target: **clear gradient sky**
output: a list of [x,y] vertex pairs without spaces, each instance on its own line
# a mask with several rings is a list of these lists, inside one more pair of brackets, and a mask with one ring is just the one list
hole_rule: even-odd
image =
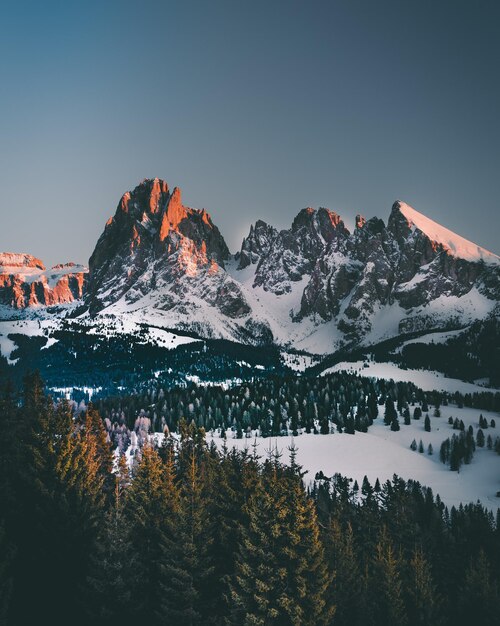
[[339,212],[350,225],[356,212],[387,219],[393,200],[402,199],[433,219],[494,252],[500,253],[500,2],[481,0],[309,0],[101,1],[0,0],[0,251],[28,252],[42,258],[47,265],[70,260],[86,262],[107,219],[113,213],[122,194],[144,178],[158,176],[182,188],[184,203],[208,210],[234,252],[252,222],[259,218],[285,228],[303,206],[326,206]]

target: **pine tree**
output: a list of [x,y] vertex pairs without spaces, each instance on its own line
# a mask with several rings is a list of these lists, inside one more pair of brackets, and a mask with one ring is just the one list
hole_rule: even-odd
[[264,488],[262,477],[260,475],[244,506],[244,512],[248,518],[248,525],[242,529],[242,534],[236,562],[236,572],[230,586],[230,602],[232,609],[230,619],[231,624],[256,624],[277,618],[279,614],[274,604],[273,592],[278,583],[278,578],[275,573],[278,568],[274,551],[274,544],[280,531],[279,525],[272,526],[272,520],[274,509],[272,494]]
[[459,615],[464,624],[476,623],[486,626],[492,626],[498,623],[498,617],[500,613],[500,600],[497,582],[492,579],[491,567],[482,548],[478,555],[471,560],[465,574],[458,605]]
[[286,471],[286,479],[281,483],[287,494],[287,509],[288,515],[286,521],[288,539],[287,546],[282,548],[284,555],[283,561],[288,564],[288,577],[290,581],[283,598],[283,607],[292,623],[301,614],[299,623],[308,626],[328,624],[334,615],[334,605],[328,604],[326,600],[327,590],[332,578],[328,571],[323,546],[320,540],[319,529],[314,503],[306,494],[303,486],[301,469],[291,458],[291,469]]
[[442,443],[440,447],[440,459],[443,464],[447,464],[449,460],[450,456],[450,440],[449,438],[442,442]]
[[389,426],[397,417],[397,413],[394,404],[394,402],[390,396],[386,398],[385,404],[384,423]]
[[[208,516],[208,508],[201,481],[199,463],[196,458],[196,453],[193,448],[190,453],[190,462],[182,482],[179,501],[169,514],[170,522],[164,530],[160,541],[161,555],[160,575],[161,601],[159,615],[165,623],[169,622],[181,625],[190,625],[214,623],[213,607],[215,599],[207,593],[209,580],[213,573],[211,546],[213,542],[211,522]],[[175,489],[170,479],[171,489]]]
[[424,428],[426,432],[430,432],[431,430],[431,426],[430,419],[428,415],[426,415],[424,422]]
[[284,476],[277,460],[267,461],[264,471],[244,508],[248,518],[248,524],[242,530],[242,537],[237,557],[236,572],[230,587],[230,599],[232,606],[231,623],[238,624],[283,623],[299,625],[327,624],[334,609],[325,602],[330,579],[327,571],[313,502],[306,496],[300,478],[295,474]]
[[349,522],[343,529],[337,517],[332,517],[326,536],[326,549],[327,557],[334,575],[329,596],[330,605],[335,606],[335,625],[340,626],[355,626],[362,623],[359,598],[360,592],[359,587],[360,573],[354,547],[354,536],[351,524]]
[[484,434],[482,429],[478,429],[476,437],[476,443],[478,447],[484,447],[485,443],[485,439]]
[[424,555],[422,549],[415,549],[409,562],[408,569],[408,613],[410,626],[426,625],[439,623],[439,603],[429,564]]
[[243,467],[249,462],[245,454],[237,451],[233,448],[229,454],[225,449],[222,458],[217,457],[216,464],[216,472],[212,478],[212,485],[206,485],[206,478],[203,482],[209,494],[208,506],[210,518],[214,520],[213,529],[213,542],[211,549],[214,571],[210,578],[207,591],[215,601],[214,614],[221,624],[229,618],[228,583],[234,575],[234,568],[241,526],[244,522],[242,511],[244,501],[243,478]]
[[[19,479],[20,504],[17,532],[23,542],[16,542],[18,550],[12,606],[16,608],[15,620],[19,623],[30,623],[34,620],[56,624],[62,623],[67,612],[78,605],[80,589],[88,573],[89,557],[93,549],[98,525],[103,513],[102,482],[96,471],[99,461],[94,439],[74,430],[71,408],[66,400],[56,407],[43,394],[43,384],[37,374],[25,380],[24,402],[21,410],[22,422],[29,425],[25,432],[22,450],[23,464]],[[22,601],[25,588],[30,588],[31,602]],[[54,615],[55,604],[60,608],[58,614]],[[74,623],[79,623],[80,613]]]
[[397,626],[404,626],[408,623],[403,597],[403,590],[401,576],[401,561],[396,555],[385,526],[380,534],[373,558],[369,584],[371,599],[371,611],[376,625]]
[[114,489],[114,478],[112,473],[113,465],[113,454],[110,442],[103,424],[103,421],[98,411],[94,408],[92,404],[89,404],[87,412],[84,418],[84,427],[86,433],[92,435],[95,439],[98,454],[100,461],[100,473],[104,480],[104,488],[107,494],[111,495]]
[[136,572],[136,553],[131,543],[129,522],[124,511],[126,493],[130,480],[126,458],[123,454],[119,460],[115,480],[114,499],[102,525],[91,561],[91,565],[86,587],[84,591],[86,612],[93,625],[124,624],[130,623],[134,610],[133,593],[138,583]]
[[171,510],[175,507],[176,493],[169,488],[165,467],[156,451],[148,444],[143,447],[142,457],[131,485],[127,491],[126,506],[127,519],[130,526],[130,539],[137,555],[136,570],[137,584],[134,590],[135,614],[152,624],[161,623],[159,616],[162,602],[162,590],[160,585],[162,556],[160,548],[167,521],[172,514]]
[[[103,488],[105,479],[101,472],[102,460],[100,456],[97,438],[92,433],[72,433],[69,437],[65,438],[57,456],[56,473],[57,483],[53,498],[56,506],[56,516],[51,529],[51,545],[57,545],[57,549],[51,551],[52,565],[59,581],[53,591],[63,596],[58,601],[62,616],[81,604],[81,590],[86,587],[86,583],[91,567],[91,555],[95,553],[95,549],[99,528],[104,518],[104,501]],[[79,624],[80,616],[74,621]]]

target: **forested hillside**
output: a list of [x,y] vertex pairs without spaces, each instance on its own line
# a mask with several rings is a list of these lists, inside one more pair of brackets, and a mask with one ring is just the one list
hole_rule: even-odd
[[94,406],[81,409],[65,401],[56,404],[44,395],[42,382],[36,375],[27,380],[21,399],[9,388],[2,392],[0,415],[3,436],[0,474],[1,528],[0,611],[3,623],[16,626],[31,624],[230,624],[337,625],[496,624],[499,612],[500,548],[500,519],[477,504],[449,510],[426,487],[394,477],[391,482],[359,485],[337,475],[328,480],[318,476],[312,488],[306,491],[293,448],[289,465],[273,450],[265,457],[208,445],[203,428],[181,418],[177,423],[178,437],[165,436],[159,449],[146,440],[130,469],[121,454],[115,459],[102,417]]
[[[179,420],[183,417],[208,431],[217,429],[232,430],[239,438],[258,430],[260,437],[312,432],[326,434],[334,431],[352,433],[359,431],[366,432],[376,417],[383,416],[389,426],[396,428],[406,420],[424,418],[431,404],[435,409],[452,402],[458,406],[466,406],[492,411],[500,411],[500,393],[450,394],[442,392],[424,392],[412,383],[379,380],[345,372],[338,372],[320,377],[294,376],[272,376],[252,380],[230,387],[216,386],[186,385],[169,388],[161,377],[136,387],[133,394],[106,397],[98,396],[92,401],[103,417],[111,440],[124,452],[130,442],[130,432],[134,430],[138,434],[151,432],[177,431]],[[85,410],[87,404],[83,401],[75,410]]]

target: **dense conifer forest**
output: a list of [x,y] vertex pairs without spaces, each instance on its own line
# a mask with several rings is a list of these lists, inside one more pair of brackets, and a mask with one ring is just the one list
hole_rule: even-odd
[[[450,394],[439,392],[424,392],[412,383],[377,380],[342,371],[321,377],[299,376],[270,376],[256,379],[226,388],[221,386],[206,386],[191,384],[170,388],[160,379],[153,379],[135,388],[133,394],[103,397],[101,393],[92,401],[104,420],[110,440],[122,451],[127,449],[132,437],[137,436],[140,444],[150,432],[176,432],[180,418],[184,418],[207,431],[225,431],[228,438],[233,436],[241,438],[256,432],[262,437],[313,432],[323,434],[338,432],[353,434],[357,431],[366,432],[377,416],[384,417],[384,422],[394,430],[399,428],[399,424],[412,419],[423,419],[431,406],[437,412],[441,406],[454,403],[459,417],[461,407],[466,406],[491,411],[500,411],[500,393]],[[81,412],[86,409],[88,400],[83,399],[74,409]]]
[[[42,380],[36,375],[27,378],[20,398],[8,385],[2,392],[0,410],[2,445],[0,476],[0,621],[10,626],[33,624],[166,624],[387,625],[440,624],[444,625],[497,624],[499,615],[500,547],[500,518],[476,503],[448,510],[430,490],[413,481],[405,482],[396,476],[384,484],[357,483],[339,475],[327,478],[320,474],[306,484],[293,447],[288,465],[271,445],[264,459],[251,448],[242,452],[208,443],[203,426],[179,416],[174,437],[167,431],[160,448],[145,438],[130,468],[124,455],[115,456],[105,421],[96,406],[82,407],[64,400],[56,403],[44,394]],[[111,410],[112,400],[98,404],[101,411]],[[305,398],[312,395],[305,382]]]

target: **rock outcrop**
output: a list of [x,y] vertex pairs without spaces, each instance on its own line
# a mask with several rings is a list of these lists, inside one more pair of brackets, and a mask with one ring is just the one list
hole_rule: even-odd
[[177,310],[181,322],[188,324],[191,309],[204,303],[210,307],[214,307],[223,315],[234,319],[248,314],[250,310],[238,285],[223,271],[230,254],[224,239],[206,211],[187,207],[182,204],[181,191],[177,187],[170,191],[167,183],[158,179],[144,181],[132,191],[123,196],[113,217],[108,221],[89,262],[89,277],[85,301],[92,315],[107,307],[120,301],[127,308],[148,297],[150,306],[161,310]]
[[78,266],[73,263],[62,264],[46,269],[42,261],[28,254],[0,253],[0,304],[17,309],[23,309],[30,307],[50,306],[60,304],[66,304],[82,298],[87,270],[84,266]]

